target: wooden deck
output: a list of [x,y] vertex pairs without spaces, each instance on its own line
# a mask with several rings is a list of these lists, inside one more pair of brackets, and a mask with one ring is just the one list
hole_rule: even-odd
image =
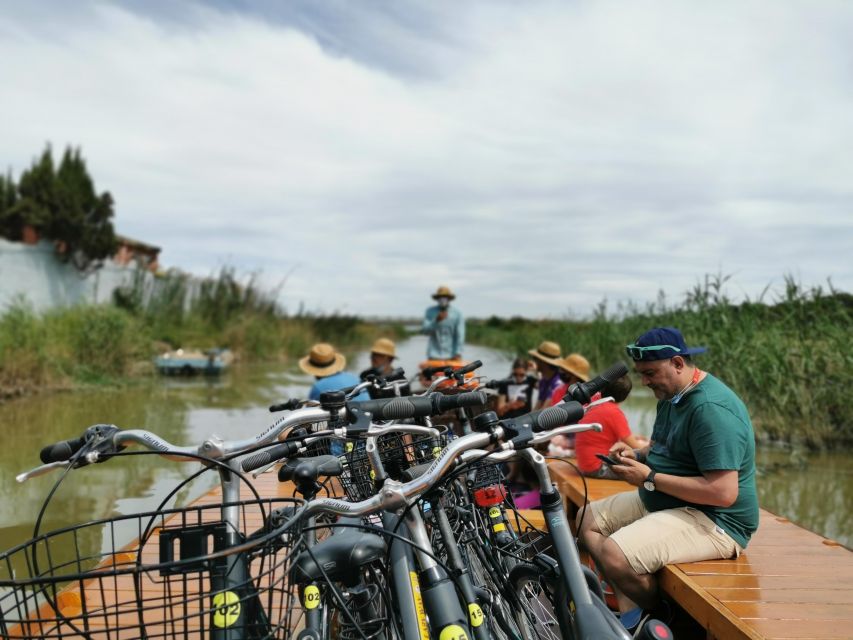
[[[836,542],[826,539],[766,510],[761,510],[759,528],[743,554],[736,560],[722,560],[671,565],[664,568],[659,575],[662,589],[706,630],[708,639],[793,640],[830,640],[853,639],[853,552]],[[581,507],[585,501],[584,483],[569,464],[554,461],[550,463],[552,475],[560,491],[575,509]],[[621,481],[585,479],[590,501],[635,488]]]
[[[661,586],[668,596],[704,628],[706,639],[729,640],[853,639],[853,553],[839,544],[821,537],[762,509],[759,528],[744,554],[739,559],[669,565],[660,572]],[[566,463],[554,462],[551,466],[553,477],[571,510],[582,506],[586,497],[593,500],[634,488],[620,481],[586,479],[586,489],[582,479]],[[83,607],[91,611],[118,598],[132,600],[132,580],[130,576],[120,576],[111,593],[87,592],[85,605],[73,589],[64,592],[58,601],[65,614],[73,618],[79,616]],[[292,497],[293,485],[279,483],[274,472],[256,479],[255,487],[263,498]],[[177,628],[164,629],[162,618],[148,628],[151,635],[181,633]],[[195,504],[217,504],[221,496],[217,488],[203,497]],[[525,517],[536,526],[544,526],[541,511],[524,511]],[[136,555],[132,551],[116,557],[116,562],[135,562]],[[19,628],[6,637],[40,635],[31,629],[29,633]],[[143,555],[146,561],[156,562],[153,545]],[[187,637],[198,637],[198,630],[188,631]],[[107,637],[96,630],[92,637]],[[244,491],[243,498],[250,498],[249,491]],[[250,526],[260,526],[260,519]]]

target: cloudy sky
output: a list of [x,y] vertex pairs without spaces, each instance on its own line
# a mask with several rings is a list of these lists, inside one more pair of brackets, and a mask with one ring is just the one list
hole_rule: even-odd
[[582,316],[602,300],[649,302],[663,289],[674,301],[707,273],[731,274],[730,295],[754,297],[790,273],[807,286],[827,283],[853,291],[853,2],[816,0],[480,2],[296,0],[84,2],[0,0],[0,163],[18,175],[47,144],[80,146],[98,187],[115,195],[118,232],[163,247],[162,263],[205,275],[228,263],[244,274],[259,271],[268,286],[280,285],[286,308],[377,314],[418,315],[439,283],[451,285],[467,315]]

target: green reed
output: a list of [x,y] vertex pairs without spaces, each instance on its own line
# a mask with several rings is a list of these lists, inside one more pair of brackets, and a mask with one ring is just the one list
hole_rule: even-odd
[[181,274],[169,274],[156,280],[153,286],[140,277],[128,287],[117,292],[112,305],[81,305],[36,314],[23,298],[0,314],[0,398],[49,388],[66,387],[89,383],[110,383],[153,372],[153,357],[166,349],[226,347],[232,350],[240,360],[293,360],[305,354],[314,342],[326,341],[347,352],[368,346],[377,335],[404,336],[403,327],[368,324],[354,316],[340,315],[288,314],[279,306],[277,292],[261,289],[253,278],[240,283],[231,269],[223,269],[216,277],[200,282]]
[[804,443],[815,448],[833,443],[853,444],[853,406],[846,400],[853,385],[853,353],[850,349],[853,325],[853,296],[829,287],[802,288],[792,277],[786,277],[784,290],[768,302],[769,288],[757,299],[735,304],[726,296],[725,286],[729,278],[717,275],[707,277],[687,293],[681,303],[671,304],[662,293],[656,302],[641,307],[633,304],[621,305],[611,314],[603,302],[589,320],[534,321],[517,318],[468,321],[468,340],[522,355],[546,338],[560,343],[565,352],[580,352],[590,360],[594,369],[601,369],[618,359],[625,361],[624,346],[653,326],[676,326],[683,332],[688,343],[710,347],[708,353],[697,357],[697,363],[722,379],[743,398],[750,410],[759,438]]

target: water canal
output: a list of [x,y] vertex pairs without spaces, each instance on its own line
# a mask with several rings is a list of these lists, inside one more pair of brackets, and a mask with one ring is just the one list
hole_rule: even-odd
[[[122,389],[92,390],[19,399],[0,406],[0,432],[4,436],[0,454],[0,546],[4,550],[30,537],[40,506],[58,476],[52,473],[18,485],[14,475],[38,464],[38,451],[46,444],[77,436],[89,425],[105,421],[126,428],[148,428],[176,444],[198,443],[213,432],[227,438],[245,437],[259,432],[272,421],[266,406],[287,397],[304,397],[311,379],[281,365],[237,366],[220,380],[188,379],[160,379]],[[840,451],[806,454],[764,447],[759,452],[759,492],[762,506],[853,549],[853,451]],[[77,470],[60,488],[47,511],[43,530],[121,513],[131,513],[153,509],[174,486],[198,467],[189,463],[176,464],[154,456],[133,456]],[[638,389],[624,406],[633,427],[642,434],[649,434],[656,406],[652,396]],[[509,373],[509,359],[495,350],[470,346],[465,355],[484,360],[483,375],[500,379]],[[400,366],[413,373],[425,350],[425,340],[417,336],[400,345]],[[179,498],[185,502],[206,491],[214,482],[212,476],[187,488]],[[367,353],[361,353],[348,368],[357,372],[367,366]]]

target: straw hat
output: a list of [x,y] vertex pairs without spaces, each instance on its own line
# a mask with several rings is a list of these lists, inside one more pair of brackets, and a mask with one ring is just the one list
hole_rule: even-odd
[[396,358],[396,352],[395,343],[391,340],[387,338],[378,338],[373,344],[370,351],[377,354],[388,356],[392,358]]
[[585,382],[589,380],[590,369],[590,365],[587,359],[578,353],[573,353],[568,355],[559,362],[557,366]]
[[334,347],[326,343],[318,343],[311,347],[309,355],[299,359],[299,365],[302,370],[309,374],[320,377],[326,377],[342,371],[346,365],[346,358],[341,354],[335,351]]
[[544,341],[534,350],[529,350],[528,353],[536,359],[555,366],[560,366],[561,361],[561,349],[559,345],[552,341]]
[[440,297],[447,297],[452,300],[455,299],[455,294],[451,291],[449,287],[443,285],[438,287],[437,291],[432,295],[432,299],[437,299]]

